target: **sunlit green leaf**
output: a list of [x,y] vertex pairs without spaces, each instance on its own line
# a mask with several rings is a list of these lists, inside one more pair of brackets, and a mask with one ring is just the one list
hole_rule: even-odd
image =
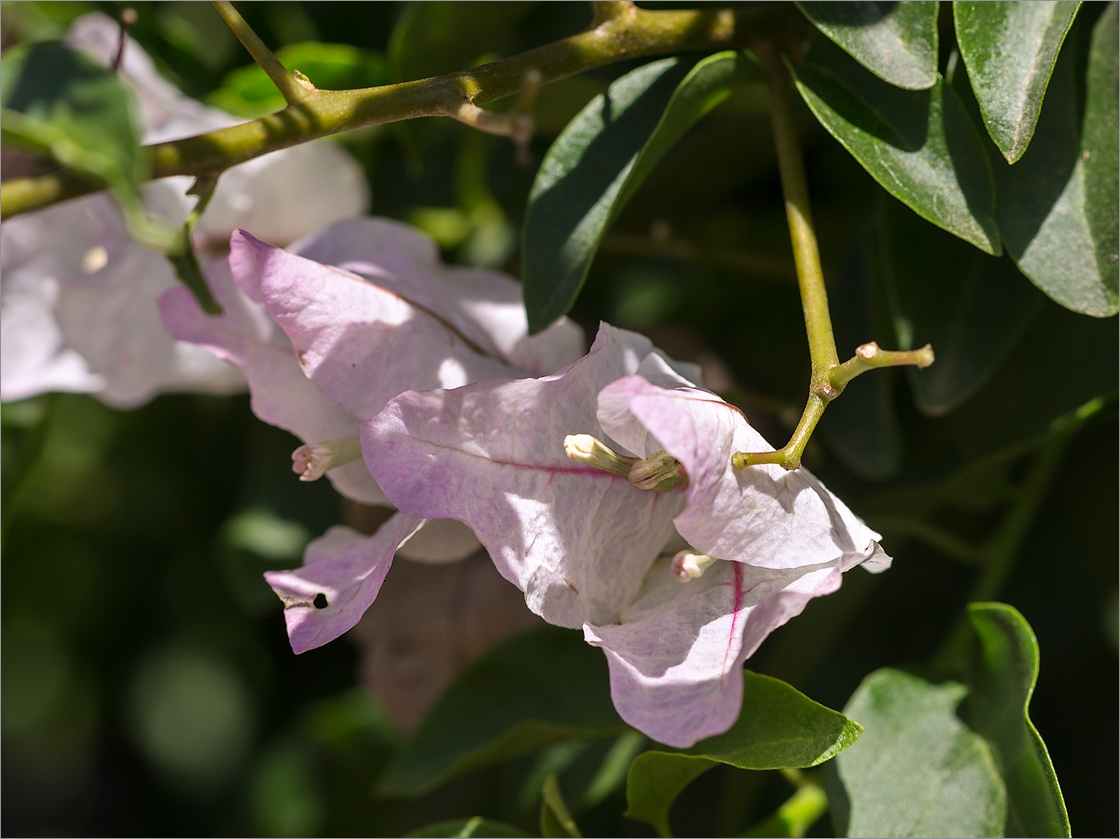
[[1060,49],[1079,7],[1080,2],[1005,2],[998,0],[971,2],[958,1],[953,3],[954,23],[959,47],[988,132],[1008,162],[1015,163],[1026,150],[1034,132],[1048,84]]
[[1095,252],[1102,284],[1111,287],[1115,301],[1120,247],[1120,226],[1118,222],[1118,189],[1115,174],[1120,168],[1120,153],[1116,139],[1120,130],[1120,116],[1118,106],[1118,83],[1120,56],[1118,45],[1118,31],[1120,19],[1116,2],[1106,5],[1092,33],[1085,82],[1086,108],[1082,117],[1081,158],[1084,169],[1086,209],[1091,236],[1096,245]]
[[912,368],[907,371],[918,407],[927,414],[943,414],[954,409],[990,380],[1030,324],[1044,298],[1028,284],[1009,257],[991,257],[930,226],[897,204],[884,202],[881,210],[883,222],[883,261],[892,307],[896,338],[901,349],[910,349],[930,343],[936,354],[936,363],[924,371]]
[[1006,795],[987,742],[958,719],[955,711],[967,693],[967,687],[957,683],[931,684],[912,674],[883,668],[864,679],[843,712],[861,722],[866,731],[857,743],[838,757],[836,768],[847,800],[833,808],[839,819],[838,832],[849,837],[990,836],[1002,835],[1007,809]]
[[1090,44],[1084,114],[1079,113],[1078,57],[1072,43],[1063,51],[1051,79],[1047,104],[1040,117],[1030,147],[1015,166],[994,160],[998,192],[997,217],[1005,245],[1023,273],[1052,299],[1077,312],[1097,316],[1111,316],[1118,311],[1117,225],[1118,221],[1117,150],[1117,7],[1110,3],[1095,25]]
[[647,64],[613,82],[604,94],[593,99],[556,139],[543,160],[530,194],[523,235],[523,275],[525,300],[531,331],[540,331],[568,311],[584,282],[594,255],[609,226],[661,158],[687,129],[727,97],[733,87],[758,78],[757,63],[746,53],[726,52],[700,59],[667,59]]
[[973,727],[991,743],[1007,788],[1008,802],[1007,836],[1070,836],[1070,825],[1061,791],[1045,745],[1029,717],[1028,707],[1039,673],[1039,651],[1034,632],[1020,613],[1012,607],[1002,603],[974,603],[969,605],[969,617],[978,642],[973,652],[969,675],[971,690],[968,705]]
[[929,88],[937,81],[938,35],[937,28],[938,2],[797,2],[798,7],[818,29],[868,69],[884,80],[902,88],[915,90]]
[[[384,60],[380,53],[345,44],[331,44],[310,41],[283,46],[275,55],[288,70],[302,72],[317,88],[335,90],[370,87],[387,83],[387,73]],[[243,117],[257,117],[283,109],[287,104],[281,93],[258,65],[251,64],[232,71],[222,80],[221,86],[206,99],[211,105]]]
[[649,751],[639,756],[632,764],[628,781],[628,816],[653,825],[662,836],[670,836],[668,814],[674,800],[689,783],[705,771],[719,764],[726,764],[742,769],[805,768],[827,761],[852,744],[860,734],[860,725],[810,699],[780,680],[745,671],[743,710],[736,724],[725,733],[705,740],[685,751]]
[[855,158],[881,186],[921,216],[988,253],[1000,253],[999,232],[994,219],[995,196],[990,165],[981,139],[951,88],[939,79],[929,90],[906,92],[878,79],[826,42],[819,39],[806,61],[791,64],[800,93],[818,120]]
[[535,751],[563,739],[614,736],[626,729],[610,702],[606,661],[600,653],[583,642],[580,633],[544,626],[521,634],[499,644],[468,666],[444,692],[410,741],[386,771],[379,788],[383,795],[418,796],[434,788],[453,775],[492,762]]
[[132,94],[114,73],[99,66],[88,57],[53,41],[15,47],[5,52],[0,67],[0,102],[5,110],[3,129],[6,140],[21,140],[49,153],[54,159],[87,174],[119,191],[134,190],[145,174],[147,159],[140,146],[140,128],[134,113]]

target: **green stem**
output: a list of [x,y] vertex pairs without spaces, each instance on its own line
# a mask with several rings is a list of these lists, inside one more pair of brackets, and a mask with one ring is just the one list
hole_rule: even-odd
[[633,14],[636,10],[632,0],[593,0],[594,17],[593,26],[597,26],[603,23],[627,14]]
[[793,92],[790,74],[779,54],[768,45],[757,51],[765,76],[780,174],[811,359],[810,393],[800,421],[789,442],[775,452],[735,453],[732,458],[733,467],[739,469],[758,464],[778,464],[788,469],[798,469],[804,449],[827,405],[839,392],[830,379],[830,372],[839,366],[819,252],[811,215],[808,188],[793,109]]
[[237,11],[231,3],[224,0],[211,0],[211,5],[243,45],[257,64],[261,67],[289,104],[300,102],[312,91],[300,84],[286,69]]
[[808,441],[828,404],[829,399],[816,393],[810,393],[806,406],[789,442],[783,447],[775,451],[747,453],[737,452],[732,455],[731,463],[735,469],[742,469],[748,466],[764,464],[777,464],[791,470],[799,467],[801,458]]
[[802,302],[812,365],[812,390],[826,396],[833,388],[827,380],[827,372],[839,364],[833,333],[819,251],[811,214],[808,187],[793,109],[794,100],[790,74],[780,55],[768,47],[758,52],[765,75],[777,155],[794,258]]
[[883,351],[873,342],[862,345],[850,360],[840,364],[834,337],[819,250],[811,213],[808,187],[794,113],[794,96],[791,73],[778,51],[765,43],[757,51],[766,82],[777,156],[810,353],[811,369],[809,396],[801,419],[788,444],[773,452],[737,452],[732,457],[732,465],[737,469],[759,464],[778,464],[789,470],[799,468],[805,447],[828,404],[840,394],[849,381],[867,370],[879,367],[905,365],[928,366],[933,363],[933,351],[928,345],[919,350],[905,352]]
[[791,778],[797,788],[793,795],[768,818],[740,835],[747,837],[804,837],[810,828],[828,810],[828,798],[823,788],[816,783],[799,778],[795,781]]
[[830,382],[837,391],[842,391],[847,383],[868,370],[894,366],[915,366],[921,368],[929,367],[935,359],[932,347],[928,344],[916,350],[902,351],[888,351],[880,349],[875,341],[857,347],[854,357],[832,369],[829,374]]
[[[181,175],[212,178],[231,167],[264,154],[322,137],[370,126],[423,117],[459,115],[463,102],[476,106],[522,92],[527,77],[545,84],[611,63],[650,56],[743,47],[769,39],[797,38],[804,22],[794,8],[785,4],[752,4],[736,9],[647,10],[631,6],[602,4],[605,9],[621,11],[587,31],[484,65],[427,79],[358,90],[314,90],[275,114],[198,136],[149,146],[152,179]],[[76,178],[68,169],[33,177],[9,181],[0,186],[0,217],[7,218],[97,190],[97,186]]]

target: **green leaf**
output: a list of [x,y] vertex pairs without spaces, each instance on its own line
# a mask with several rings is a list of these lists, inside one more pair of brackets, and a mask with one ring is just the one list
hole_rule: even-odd
[[1120,26],[1117,4],[1111,3],[1106,6],[1092,33],[1085,82],[1086,107],[1082,118],[1081,157],[1085,182],[1085,202],[1091,238],[1096,244],[1096,259],[1103,284],[1111,287],[1115,302],[1120,248],[1120,227],[1118,223],[1118,189],[1115,174],[1120,168],[1120,153],[1116,139],[1120,130],[1120,117],[1118,113],[1118,53],[1118,30]]
[[548,839],[566,839],[570,837],[577,839],[583,836],[570,813],[562,795],[557,778],[554,774],[550,774],[542,787],[541,804],[541,826],[542,836]]
[[937,360],[928,370],[907,369],[916,404],[927,415],[947,414],[980,389],[998,370],[1031,323],[1045,298],[1024,280],[1009,257],[991,257],[928,225],[896,204],[884,201],[882,206],[884,271],[899,348],[905,350],[931,343]]
[[973,458],[991,453],[1012,450],[1050,435],[1064,424],[1063,418],[1102,396],[1115,398],[1120,366],[1116,351],[1120,323],[1116,319],[1090,320],[1045,301],[1039,315],[988,384],[946,418],[951,439],[962,456]]
[[648,751],[637,757],[631,767],[627,785],[628,805],[627,816],[651,824],[663,836],[669,836],[668,812],[677,795],[694,779],[715,765],[726,764],[742,769],[806,768],[827,761],[852,744],[861,733],[860,725],[810,699],[780,680],[745,671],[744,702],[739,719],[728,732],[700,742],[688,750],[676,752]]
[[392,33],[388,50],[390,76],[393,81],[411,81],[460,70],[470,66],[479,56],[495,47],[503,36],[530,13],[537,4],[529,2],[508,2],[488,4],[484,7],[445,0],[433,2],[415,2],[407,6]]
[[928,836],[1001,836],[1007,811],[1006,795],[987,743],[958,719],[955,712],[968,690],[959,683],[931,684],[916,676],[886,667],[871,674],[861,683],[843,713],[861,720],[866,730],[858,743],[839,757],[835,766],[848,801],[833,806],[839,818],[838,833],[852,837],[881,836],[907,837]]
[[882,79],[898,87],[913,90],[925,89],[934,85],[938,78],[938,33],[937,28],[938,2],[915,2],[796,2],[798,6],[814,26],[864,66]]
[[5,110],[3,124],[5,140],[21,140],[49,153],[55,160],[91,176],[119,192],[135,192],[147,169],[147,158],[140,146],[141,135],[130,90],[112,72],[100,67],[89,58],[56,42],[44,42],[15,47],[7,51],[0,62],[0,102]]
[[972,687],[968,705],[972,724],[991,744],[1007,788],[1008,808],[1006,836],[1070,836],[1070,825],[1063,798],[1046,747],[1028,715],[1028,707],[1039,672],[1039,651],[1034,632],[1020,613],[1012,607],[1002,603],[974,603],[969,605],[969,616],[977,641],[970,664],[969,681]]
[[1009,163],[1015,163],[1025,152],[1034,132],[1048,84],[1061,47],[1080,6],[1080,2],[1003,2],[999,0],[968,2],[957,0],[953,5],[955,30],[960,51],[988,133]]
[[448,837],[452,839],[468,839],[472,837],[492,837],[504,839],[508,837],[526,837],[531,836],[516,826],[479,817],[446,820],[428,825],[405,835],[407,837]]
[[378,787],[382,795],[409,797],[423,795],[456,774],[509,757],[529,753],[564,739],[609,737],[626,730],[610,702],[607,666],[602,654],[584,643],[579,633],[552,627],[544,627],[519,634],[500,644],[469,665],[444,692],[411,740],[388,768]]
[[698,60],[673,58],[647,64],[615,81],[580,112],[553,143],[542,162],[530,193],[523,234],[523,275],[525,300],[531,332],[539,332],[568,311],[585,281],[593,257],[607,229],[659,161],[688,128],[726,98],[734,86],[759,79],[756,60],[742,52],[724,52]]
[[[276,56],[288,71],[301,71],[317,88],[336,90],[372,87],[386,83],[388,79],[385,61],[380,53],[345,44],[335,44],[307,41],[286,46],[276,51]],[[224,77],[219,88],[206,98],[209,104],[242,117],[254,118],[283,109],[287,104],[280,92],[258,65],[251,64],[231,71]]]
[[628,808],[624,815],[630,818],[650,824],[663,837],[673,836],[669,823],[669,812],[673,802],[690,783],[718,763],[714,761],[682,754],[650,751],[638,756],[631,765],[627,785]]
[[997,217],[1005,245],[1024,274],[1053,300],[1079,313],[1108,317],[1118,312],[1118,265],[1117,242],[1118,205],[1117,166],[1117,5],[1109,4],[1095,25],[1089,45],[1084,114],[1078,113],[1079,88],[1076,70],[1079,57],[1073,43],[1064,50],[1052,74],[1048,104],[1039,119],[1030,148],[1014,167],[995,160],[995,173],[998,190]]
[[[884,369],[877,374],[858,377],[845,387],[843,397],[830,404],[827,417],[818,430],[848,468],[865,480],[884,480],[896,474],[902,463],[903,441],[892,393],[896,375]],[[829,293],[837,346],[841,353],[852,351],[882,330],[873,314],[882,305],[873,295],[883,284],[869,279],[880,275],[878,247],[869,225],[863,225],[850,244],[847,255],[829,274]]]
[[805,62],[791,64],[799,91],[815,116],[882,187],[927,220],[993,255],[1000,252],[999,232],[994,219],[995,194],[989,161],[981,138],[951,88],[939,78],[927,91],[904,91],[878,80],[829,43],[819,39]]

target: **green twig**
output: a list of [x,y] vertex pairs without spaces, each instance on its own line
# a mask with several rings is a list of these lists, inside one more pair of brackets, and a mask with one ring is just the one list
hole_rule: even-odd
[[593,27],[622,16],[636,13],[636,8],[632,0],[593,0],[594,16]]
[[[238,164],[267,153],[323,137],[368,126],[418,118],[458,114],[461,102],[476,106],[523,92],[527,73],[537,73],[542,85],[607,64],[650,56],[745,47],[764,40],[797,37],[804,22],[793,7],[782,4],[751,4],[735,9],[650,10],[611,4],[609,8],[625,11],[584,32],[484,65],[427,79],[356,90],[317,90],[274,114],[198,136],[149,146],[151,179],[173,176],[213,177]],[[7,182],[0,186],[0,217],[7,218],[97,190],[97,186],[76,177],[69,169]],[[283,82],[291,93],[300,81]]]
[[779,450],[768,452],[738,452],[732,455],[732,464],[736,470],[759,464],[777,464],[791,470],[799,467],[805,447],[828,404],[839,395],[849,381],[867,370],[879,367],[905,365],[928,366],[934,362],[930,346],[907,352],[883,351],[873,342],[862,345],[850,360],[840,364],[835,342],[817,241],[811,215],[808,187],[793,109],[794,99],[791,74],[779,53],[768,43],[757,51],[765,76],[777,156],[810,353],[811,371],[809,394],[801,419],[788,443]]
[[300,102],[315,89],[303,84],[287,71],[282,64],[237,11],[231,2],[223,0],[211,0],[211,5],[247,50],[253,59],[263,70],[289,104],[294,104]]
[[801,148],[793,111],[794,100],[790,74],[779,55],[770,48],[758,51],[765,74],[771,117],[788,222],[807,332],[812,368],[811,391],[830,399],[834,388],[827,379],[828,372],[839,364],[829,310],[822,267],[810,209],[809,195]]
[[852,358],[829,371],[830,382],[837,391],[842,391],[848,382],[865,372],[874,369],[895,366],[915,366],[921,368],[929,367],[936,359],[929,343],[917,350],[901,351],[888,351],[880,349],[876,342],[870,342],[857,348]]
[[798,468],[805,447],[828,403],[840,393],[830,379],[830,372],[839,366],[819,252],[811,215],[807,182],[793,111],[793,94],[790,74],[778,53],[768,47],[758,51],[765,76],[781,180],[808,340],[812,367],[809,396],[800,421],[787,445],[775,452],[735,453],[732,458],[733,467],[740,469],[750,465],[775,463],[790,469]]

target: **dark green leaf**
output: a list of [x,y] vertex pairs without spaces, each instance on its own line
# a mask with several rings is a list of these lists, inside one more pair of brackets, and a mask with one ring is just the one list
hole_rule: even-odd
[[[334,90],[370,87],[387,83],[387,72],[382,54],[346,44],[332,44],[309,41],[289,45],[278,50],[276,56],[288,70],[302,72],[317,88]],[[218,89],[206,99],[211,105],[246,118],[257,117],[283,109],[286,103],[281,93],[258,65],[252,64],[237,69],[226,75]]]
[[571,837],[579,839],[582,835],[570,813],[562,795],[556,775],[549,775],[542,788],[541,799],[541,826],[542,836],[548,839],[567,839]]
[[957,0],[953,5],[955,30],[959,47],[988,132],[1008,162],[1015,163],[1026,150],[1034,132],[1050,77],[1062,45],[1079,7],[1080,2],[1005,2],[998,0],[967,2]]
[[993,255],[1000,252],[999,232],[994,219],[995,196],[989,160],[982,141],[954,93],[940,78],[928,91],[903,91],[874,77],[826,41],[818,40],[806,61],[791,65],[799,92],[822,125],[837,139],[883,188],[931,222]]
[[493,648],[466,668],[444,692],[409,743],[389,767],[379,786],[382,794],[397,796],[421,796],[455,774],[495,761],[534,751],[568,738],[594,738],[616,735],[626,729],[610,702],[606,662],[601,653],[585,644],[577,632],[544,626],[515,636]]
[[553,143],[541,164],[529,198],[523,237],[523,275],[525,300],[531,332],[538,332],[567,312],[583,284],[599,243],[613,220],[671,146],[694,123],[727,97],[733,86],[758,79],[757,63],[746,53],[724,52],[700,60],[671,58],[647,64],[613,82],[605,93],[590,102]]
[[410,81],[464,69],[485,52],[494,48],[506,32],[526,17],[536,4],[528,2],[512,2],[492,3],[482,7],[474,4],[436,0],[409,4],[392,32],[388,51],[390,74],[393,81]]
[[910,837],[925,836],[999,836],[1003,830],[1007,807],[1006,796],[987,743],[958,719],[955,710],[968,691],[964,685],[953,683],[935,685],[902,671],[882,668],[864,679],[845,709],[845,714],[861,721],[866,730],[858,742],[839,757],[835,766],[848,801],[836,809],[841,815],[847,810],[847,825],[838,825],[841,835]]
[[1116,351],[1120,325],[1115,319],[1090,320],[1045,301],[1039,314],[989,383],[947,417],[953,441],[964,455],[971,456],[1012,449],[1052,433],[1059,419],[1100,397],[1115,394],[1120,368]]
[[140,147],[140,129],[135,117],[131,92],[113,73],[100,67],[89,58],[53,41],[14,47],[5,53],[0,64],[0,103],[6,111],[3,129],[7,138],[15,136],[47,152],[56,160],[93,177],[118,191],[134,191],[146,172],[146,157]]
[[673,802],[690,783],[702,774],[717,765],[715,761],[683,754],[650,751],[636,757],[630,769],[627,785],[628,808],[625,815],[630,818],[651,824],[662,838],[673,836],[669,822],[669,812]]
[[744,769],[806,768],[827,761],[852,744],[860,734],[861,727],[850,719],[815,702],[780,680],[745,671],[743,708],[735,725],[724,734],[704,740],[688,750],[678,752],[650,751],[640,755],[632,764],[628,781],[628,816],[651,824],[663,835],[669,835],[668,812],[677,795],[693,780],[709,768],[721,763]]
[[[820,431],[835,452],[851,470],[867,480],[884,480],[897,472],[902,462],[903,442],[892,394],[895,375],[883,369],[874,375],[861,376],[846,385],[842,397],[831,403]],[[883,286],[869,279],[880,274],[878,252],[869,225],[863,225],[850,245],[848,255],[829,275],[829,293],[837,346],[842,356],[875,337],[884,340],[874,326],[873,310],[880,302],[871,295]]]
[[507,837],[526,837],[531,836],[516,826],[479,817],[453,819],[431,824],[405,835],[409,837],[446,837],[450,839],[468,839],[472,837],[494,837],[500,839]]
[[1084,115],[1078,113],[1077,51],[1066,47],[1052,75],[1046,108],[1040,116],[1031,146],[1015,166],[994,160],[998,193],[997,217],[1006,247],[1023,273],[1052,299],[1076,312],[1097,316],[1111,316],[1118,311],[1117,223],[1118,219],[1117,152],[1117,7],[1111,3],[1095,25],[1088,58],[1090,89],[1086,90]]
[[884,274],[890,293],[896,337],[900,349],[910,349],[931,343],[937,360],[929,369],[907,371],[918,407],[927,414],[938,415],[951,411],[983,386],[996,372],[1030,324],[1044,298],[1025,281],[1010,258],[991,257],[926,224],[896,204],[884,201],[882,205]]
[[973,651],[969,676],[971,691],[968,704],[974,728],[991,743],[1007,788],[1008,802],[1007,836],[1070,836],[1070,825],[1063,798],[1046,747],[1028,715],[1028,707],[1039,672],[1039,650],[1033,631],[1021,614],[1011,606],[999,603],[974,603],[969,605],[969,617],[978,642]]
[[920,2],[797,2],[798,7],[818,29],[865,67],[887,82],[902,88],[916,90],[929,88],[937,82],[938,37],[937,26],[939,2]]

